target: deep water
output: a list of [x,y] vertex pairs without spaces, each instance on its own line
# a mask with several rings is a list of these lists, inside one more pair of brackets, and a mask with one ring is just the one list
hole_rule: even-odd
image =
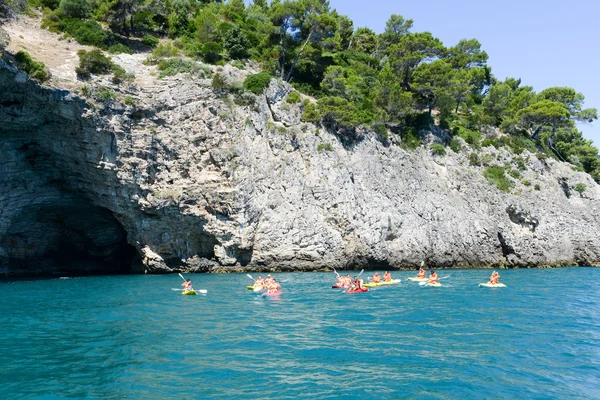
[[264,398],[278,399],[319,398],[544,399],[600,399],[600,268],[564,268],[560,269],[501,270],[501,280],[508,288],[478,288],[478,282],[486,282],[491,270],[463,270],[441,271],[439,276],[451,275],[440,288],[423,287],[405,280],[414,273],[396,272],[392,276],[402,278],[402,284],[376,288],[364,294],[346,294],[332,288],[334,273],[295,273],[273,274],[284,282],[281,299],[266,299],[245,288],[252,281],[244,274],[216,275],[190,275],[196,289],[208,289],[207,295],[183,296],[170,288],[178,288],[182,281],[178,275],[158,276],[112,276],[43,280],[0,281],[0,398],[53,399],[61,398],[140,399],[206,398],[215,399]]

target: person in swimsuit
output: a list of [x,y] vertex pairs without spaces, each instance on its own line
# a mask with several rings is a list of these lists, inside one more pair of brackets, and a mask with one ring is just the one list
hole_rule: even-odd
[[190,279],[188,279],[180,286],[182,286],[184,291],[189,291],[193,290],[192,283]]
[[381,278],[378,272],[376,272],[372,278],[372,283],[379,283],[381,280]]
[[384,282],[388,282],[392,281],[392,279],[391,275],[387,270],[384,274],[383,278]]
[[437,284],[439,279],[435,271],[432,270],[429,277],[429,284]]
[[426,278],[426,271],[421,267],[420,266],[417,277],[420,278]]
[[500,275],[495,271],[494,270],[489,280],[488,284],[495,284],[495,285],[499,283],[499,279]]
[[254,285],[254,287],[261,287],[265,286],[265,282],[261,275],[255,280]]

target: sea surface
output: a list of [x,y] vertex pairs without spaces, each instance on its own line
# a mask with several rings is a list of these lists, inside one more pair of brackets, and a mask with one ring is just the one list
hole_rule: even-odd
[[[347,294],[331,287],[335,273],[292,273],[272,274],[284,282],[282,297],[270,300],[245,288],[253,282],[244,274],[207,274],[189,275],[196,289],[207,289],[207,295],[184,296],[171,288],[179,288],[183,280],[177,275],[110,276],[60,279],[0,281],[0,399],[50,399],[73,398],[112,399],[168,399],[187,398],[210,399],[404,399],[600,399],[600,268],[563,268],[559,269],[499,270],[506,288],[480,288],[477,283],[486,282],[491,270],[455,270],[439,271],[444,287],[426,287],[405,280],[414,273],[393,271],[393,277],[402,279],[401,284],[375,288],[364,294]],[[364,271],[362,278],[372,275],[372,271]]]

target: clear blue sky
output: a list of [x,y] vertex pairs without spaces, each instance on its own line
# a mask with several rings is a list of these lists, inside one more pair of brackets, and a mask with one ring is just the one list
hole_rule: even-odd
[[[385,0],[330,0],[331,7],[354,21],[355,28],[366,26],[380,34],[384,29],[390,14],[398,14],[414,20],[413,32],[428,31],[443,41],[446,46],[452,46],[463,38],[476,38],[489,56],[489,64],[494,75],[501,80],[507,77],[522,78],[522,84],[532,86],[538,91],[554,86],[569,86],[582,93],[586,99],[584,107],[600,108],[600,2],[596,0],[504,0],[500,1],[468,0],[449,1],[445,0],[415,1]],[[579,126],[586,138],[593,140],[596,146],[600,146],[600,122]]]

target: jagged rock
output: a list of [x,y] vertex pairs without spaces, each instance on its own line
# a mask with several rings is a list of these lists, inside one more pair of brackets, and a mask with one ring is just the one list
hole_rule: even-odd
[[[348,133],[300,122],[292,111],[273,106],[284,104],[289,85],[272,80],[264,96],[256,96],[255,106],[235,106],[232,94],[215,93],[209,80],[180,75],[135,88],[136,107],[95,107],[68,91],[42,87],[31,81],[17,82],[18,70],[0,61],[0,265],[0,272],[48,273],[63,268],[65,248],[73,269],[89,265],[118,265],[117,271],[154,272],[184,271],[311,270],[360,266],[413,268],[423,260],[429,265],[444,267],[597,264],[600,260],[600,188],[586,173],[576,172],[566,163],[540,159],[526,151],[520,155],[527,167],[522,176],[511,193],[503,193],[483,178],[484,167],[469,166],[468,151],[435,156],[425,147],[409,152],[396,145],[381,143],[379,135],[362,128]],[[481,151],[493,164],[516,163],[507,150],[488,147]],[[586,185],[585,197],[569,195],[565,190],[581,182]],[[226,79],[241,80],[248,71],[230,71]],[[272,118],[290,127],[273,126]]]

